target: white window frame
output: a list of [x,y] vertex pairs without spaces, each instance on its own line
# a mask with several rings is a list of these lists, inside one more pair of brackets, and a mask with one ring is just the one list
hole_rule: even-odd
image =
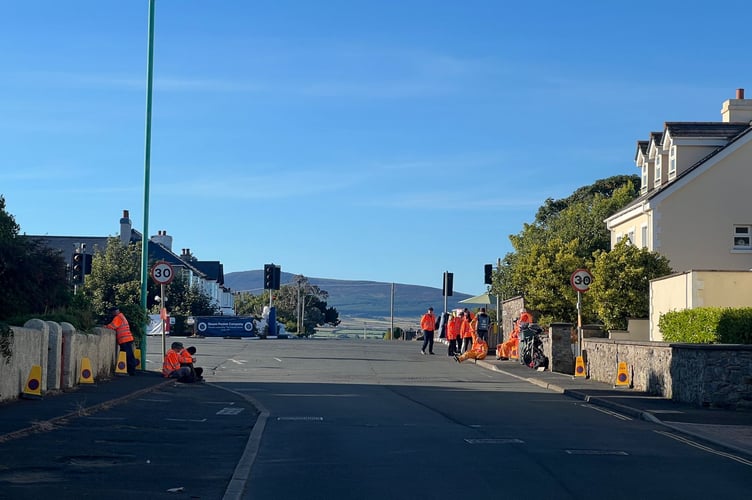
[[672,146],[670,149],[669,164],[669,168],[668,173],[669,179],[675,178],[676,174],[676,157],[677,153],[676,146]]
[[661,177],[662,164],[661,155],[657,153],[655,161],[655,173],[654,186],[656,187],[660,186],[662,182]]
[[646,225],[642,225],[641,228],[641,244],[642,248],[648,248],[648,226]]
[[734,225],[733,240],[733,250],[752,251],[752,225]]
[[649,166],[647,164],[643,164],[642,168],[642,172],[641,193],[644,194],[648,189],[648,181],[649,177],[648,174],[648,170]]

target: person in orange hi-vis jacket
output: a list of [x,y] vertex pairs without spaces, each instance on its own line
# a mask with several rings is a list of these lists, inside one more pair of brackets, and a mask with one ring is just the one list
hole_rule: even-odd
[[511,353],[514,348],[519,348],[519,338],[520,330],[523,324],[528,324],[533,323],[534,320],[532,314],[530,313],[523,307],[520,311],[520,315],[514,324],[514,328],[510,335],[510,338],[505,342],[497,346],[497,359],[506,360],[511,357]]
[[471,347],[473,334],[475,333],[474,329],[471,323],[472,319],[469,312],[463,311],[461,314],[460,336],[462,340],[461,353],[467,352]]
[[116,335],[116,340],[119,350],[126,353],[126,365],[128,374],[132,376],[136,374],[136,366],[139,364],[135,357],[134,348],[134,338],[131,332],[127,319],[117,306],[109,307],[109,312],[112,317],[111,322],[104,327],[115,331]]
[[462,362],[468,359],[482,360],[487,356],[488,346],[487,342],[474,332],[472,334],[472,347],[461,355],[455,354],[455,360],[458,362]]
[[449,343],[448,348],[448,355],[452,356],[456,353],[460,352],[460,336],[461,318],[454,313],[452,313],[447,325],[447,339]]
[[426,313],[421,317],[420,326],[423,333],[423,337],[424,339],[421,354],[426,354],[426,347],[428,347],[428,353],[433,355],[434,332],[437,326],[436,317],[433,312],[433,308],[429,307]]

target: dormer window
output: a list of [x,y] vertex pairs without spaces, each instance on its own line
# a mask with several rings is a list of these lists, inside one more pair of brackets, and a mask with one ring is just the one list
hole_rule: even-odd
[[647,164],[643,164],[641,171],[642,176],[641,183],[641,193],[643,193],[647,192],[648,188],[648,166]]
[[655,167],[655,173],[654,186],[658,187],[659,186],[661,185],[661,173],[662,161],[661,156],[659,153],[657,156],[656,154]]
[[669,163],[669,167],[668,174],[670,179],[675,177],[676,173],[676,146],[672,146],[670,149]]

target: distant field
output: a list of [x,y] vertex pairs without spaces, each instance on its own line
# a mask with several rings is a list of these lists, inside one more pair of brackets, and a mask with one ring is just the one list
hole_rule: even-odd
[[[336,327],[319,327],[315,336],[316,338],[333,337],[364,338],[372,339],[383,338],[384,334],[388,331],[391,325],[391,319],[355,318],[343,318],[341,323]],[[417,329],[418,325],[418,318],[394,318],[394,324],[395,328],[410,329]]]

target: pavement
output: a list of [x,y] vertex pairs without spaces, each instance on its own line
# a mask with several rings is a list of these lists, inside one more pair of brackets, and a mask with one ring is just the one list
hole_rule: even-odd
[[[752,411],[706,408],[680,403],[627,388],[616,388],[608,384],[548,371],[535,371],[515,361],[499,361],[490,357],[476,363],[478,367],[499,372],[547,389],[632,418],[645,420],[663,426],[669,431],[673,431],[752,459]],[[55,428],[69,420],[82,416],[90,416],[101,410],[107,410],[130,401],[143,399],[146,394],[175,387],[175,381],[164,379],[158,372],[142,371],[136,376],[117,377],[91,385],[81,385],[73,390],[47,394],[40,400],[20,399],[0,404],[0,445],[23,437]],[[224,392],[221,388],[206,383],[202,392],[196,392],[196,397],[206,396],[211,391]]]

